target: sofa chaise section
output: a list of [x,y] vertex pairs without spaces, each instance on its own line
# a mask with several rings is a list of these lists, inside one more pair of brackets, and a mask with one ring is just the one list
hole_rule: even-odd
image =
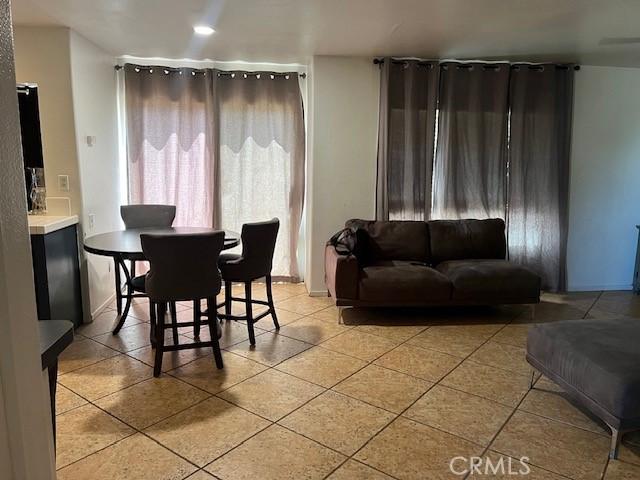
[[624,432],[640,429],[640,350],[637,345],[640,340],[640,322],[633,318],[605,320],[600,319],[570,320],[534,325],[528,333],[526,358],[530,365],[556,383],[574,400],[609,425],[612,431],[611,458],[616,458],[621,437]]

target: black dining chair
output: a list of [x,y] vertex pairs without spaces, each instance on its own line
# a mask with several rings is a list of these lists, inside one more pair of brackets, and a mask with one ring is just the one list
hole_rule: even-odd
[[[145,277],[145,286],[152,308],[151,327],[155,340],[154,376],[159,376],[161,372],[163,352],[212,346],[216,365],[218,369],[224,368],[218,339],[221,335],[216,309],[216,298],[221,289],[221,279],[217,264],[218,259],[224,243],[224,232],[217,231],[209,233],[183,234],[140,234],[142,250],[151,267]],[[197,341],[189,344],[178,344],[178,327],[196,326],[196,322],[208,326],[211,339],[206,342]],[[193,322],[177,322],[176,305],[177,301],[193,301],[196,308]],[[165,329],[172,329],[174,345],[165,345]],[[171,325],[164,324],[168,305],[171,318]],[[207,313],[202,312],[201,302],[206,299]]]
[[[172,226],[176,213],[176,206],[172,205],[152,204],[135,204],[133,205],[122,205],[120,208],[120,214],[125,226],[125,230],[135,229],[168,228]],[[136,262],[145,260],[144,255],[139,256],[132,256],[130,259],[130,267],[131,285],[134,291],[145,294],[145,275],[136,275]]]
[[120,207],[121,218],[125,224],[125,229],[161,228],[166,227],[171,227],[175,218],[176,212],[176,206],[172,205],[150,204],[137,204],[133,205],[124,205]]
[[[172,205],[150,204],[136,204],[134,205],[122,205],[120,208],[120,214],[127,230],[134,229],[157,228],[167,228],[172,226],[176,215],[176,206]],[[136,277],[135,268],[135,262],[143,260],[145,258],[131,258],[131,267],[130,272],[132,278]],[[143,282],[137,282],[143,284]]]
[[[242,228],[241,238],[242,244],[242,254],[222,254],[218,263],[225,286],[225,301],[217,306],[225,308],[225,313],[218,316],[228,320],[246,320],[250,342],[251,346],[255,344],[254,323],[270,314],[276,329],[280,329],[273,301],[271,274],[273,258],[279,226],[279,219],[274,218],[268,221],[244,224]],[[264,277],[266,285],[267,301],[252,299],[252,282]],[[245,302],[246,316],[238,316],[232,315],[232,301]],[[235,282],[245,283],[245,298],[232,297],[232,285]],[[268,309],[255,317],[253,315],[253,304],[266,305]]]

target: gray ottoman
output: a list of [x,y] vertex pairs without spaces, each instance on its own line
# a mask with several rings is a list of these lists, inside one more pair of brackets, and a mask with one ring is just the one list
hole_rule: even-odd
[[624,432],[640,429],[640,319],[618,319],[614,320],[574,320],[535,325],[529,330],[526,359],[535,368],[563,388],[571,398],[582,405],[610,426],[612,433],[611,458],[616,458],[621,437]]

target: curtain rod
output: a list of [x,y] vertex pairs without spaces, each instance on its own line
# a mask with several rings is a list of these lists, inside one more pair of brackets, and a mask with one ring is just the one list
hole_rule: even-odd
[[[466,63],[462,62],[457,65],[461,68],[469,68],[475,63],[484,64],[483,66],[491,67],[493,65],[497,66],[501,63],[508,64],[512,68],[518,68],[526,66],[532,69],[537,69],[545,66],[546,65],[553,65],[559,68],[572,68],[577,71],[581,69],[579,65],[566,64],[546,63],[533,64],[513,62],[515,63],[503,62],[490,63],[480,62],[470,62]],[[436,63],[440,65],[448,63],[457,63],[452,61],[449,62],[436,60],[432,61],[424,60],[417,60],[415,64],[422,66],[429,66],[431,69]],[[381,65],[385,63],[385,58],[374,58],[373,63],[377,65]],[[393,64],[404,64],[412,60],[391,59]],[[465,65],[469,65],[469,67],[465,67]]]
[[[276,76],[282,76],[286,77],[292,75],[296,75],[303,79],[306,78],[306,73],[302,72],[284,72],[262,71],[248,71],[234,70],[230,71],[213,69],[199,69],[187,67],[183,67],[188,69],[192,72],[192,76],[198,73],[205,73],[209,70],[216,70],[218,77],[222,75],[227,76],[243,75],[245,79],[249,76],[271,75],[271,79]],[[152,73],[154,69],[167,73],[172,72],[182,72],[182,68],[162,66],[140,65],[130,64],[135,66],[136,69],[142,70],[146,70]],[[121,65],[115,65],[114,67],[116,71],[122,70],[125,66]]]

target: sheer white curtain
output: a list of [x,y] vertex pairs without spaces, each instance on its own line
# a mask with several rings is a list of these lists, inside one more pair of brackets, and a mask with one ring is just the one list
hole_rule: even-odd
[[299,280],[299,269],[297,259],[297,249],[304,193],[304,126],[302,100],[297,75],[279,75],[263,72],[259,75],[237,73],[233,76],[219,71],[216,90],[219,107],[219,120],[221,215],[221,225],[228,229],[239,231],[243,223],[260,221],[275,217],[280,218],[280,227],[273,263],[273,276],[277,279]]

